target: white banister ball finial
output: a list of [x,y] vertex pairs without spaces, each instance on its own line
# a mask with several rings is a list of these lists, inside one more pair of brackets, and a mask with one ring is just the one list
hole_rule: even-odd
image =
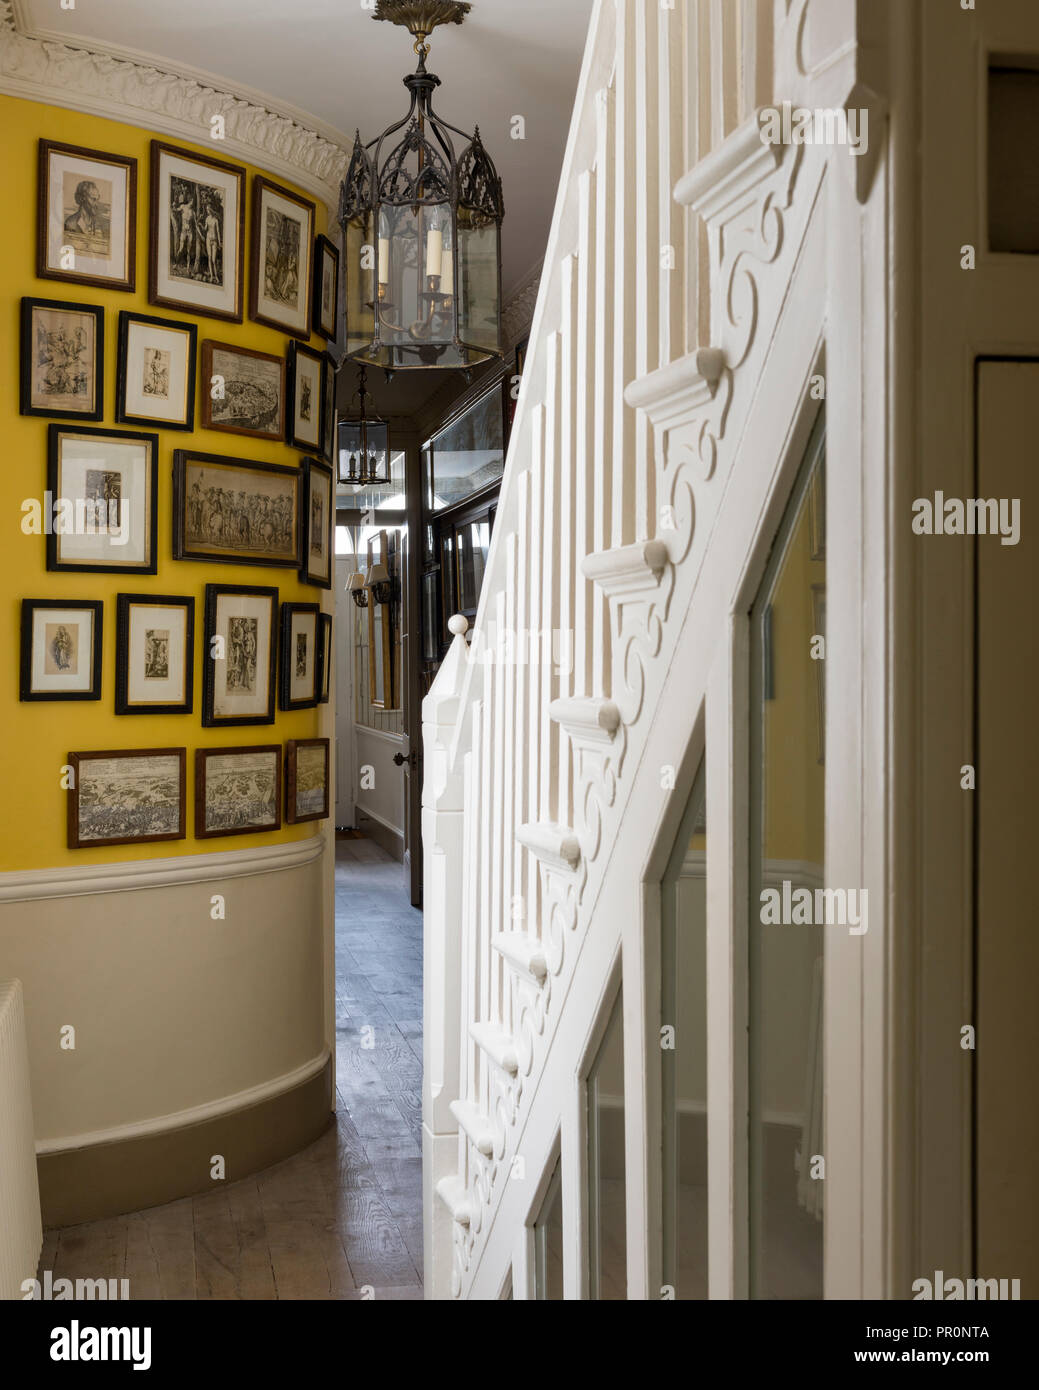
[[467,632],[469,625],[467,620],[462,614],[456,614],[449,619],[448,626],[450,632],[456,636],[462,636]]

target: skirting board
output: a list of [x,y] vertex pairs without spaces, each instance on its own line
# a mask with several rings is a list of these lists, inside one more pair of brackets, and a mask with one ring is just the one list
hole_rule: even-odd
[[403,832],[392,826],[382,818],[359,806],[355,806],[355,824],[358,830],[369,837],[399,863],[404,863],[404,839]]
[[156,1206],[183,1197],[213,1190],[216,1180],[210,1175],[214,1156],[221,1155],[225,1162],[224,1182],[233,1182],[283,1160],[315,1140],[329,1124],[332,1111],[332,1060],[330,1056],[321,1070],[297,1085],[245,1108],[213,1116],[198,1123],[108,1143],[37,1155],[37,1164],[44,1227],[61,1227]]

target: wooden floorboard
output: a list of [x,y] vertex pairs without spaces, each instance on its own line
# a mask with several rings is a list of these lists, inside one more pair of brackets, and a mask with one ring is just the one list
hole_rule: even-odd
[[45,1233],[40,1270],[52,1269],[53,1278],[128,1279],[130,1298],[175,1300],[372,1299],[422,1299],[421,1115],[422,916],[408,904],[403,868],[369,839],[336,839],[336,1056],[337,1108],[334,1124],[307,1149],[264,1172],[160,1207]]

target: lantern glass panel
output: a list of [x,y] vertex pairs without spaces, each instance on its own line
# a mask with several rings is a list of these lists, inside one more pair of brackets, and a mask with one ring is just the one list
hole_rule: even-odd
[[344,261],[345,275],[347,352],[351,353],[362,349],[370,343],[375,333],[374,294],[375,274],[372,232],[373,216],[369,211],[347,221]]
[[355,484],[360,482],[362,450],[361,425],[359,421],[341,420],[338,427],[338,477],[340,482]]
[[458,248],[460,295],[458,312],[459,320],[459,337],[465,343],[496,353],[500,350],[499,329],[499,226],[480,215],[460,206],[458,213]]

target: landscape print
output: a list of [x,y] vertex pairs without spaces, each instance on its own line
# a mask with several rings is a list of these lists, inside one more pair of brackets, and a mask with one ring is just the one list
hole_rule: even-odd
[[84,844],[162,837],[178,837],[182,834],[181,757],[175,753],[155,755],[80,758],[76,770],[77,780],[78,844]]
[[208,342],[203,345],[203,377],[210,385],[208,399],[204,396],[204,427],[243,433],[274,440],[282,439],[284,431],[284,360],[279,358]]
[[291,565],[298,564],[298,475],[294,470],[270,471],[255,466],[203,462],[189,455],[183,458],[182,494],[183,553],[193,555]]
[[97,320],[93,313],[36,308],[33,313],[33,327],[30,394],[32,408],[89,413],[95,411],[94,391]]
[[272,829],[279,826],[279,750],[268,750],[205,754],[204,834],[233,833],[237,831]]
[[327,795],[326,780],[326,746],[323,742],[319,745],[297,744],[296,753],[296,817],[320,815],[324,813]]

